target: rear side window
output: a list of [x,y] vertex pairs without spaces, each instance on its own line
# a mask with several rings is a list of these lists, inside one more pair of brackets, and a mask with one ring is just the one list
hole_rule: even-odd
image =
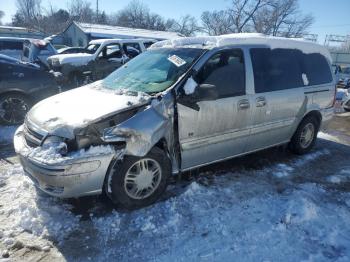
[[254,48],[250,50],[254,73],[255,93],[261,93],[282,90],[300,87],[304,86],[302,75],[302,70],[298,58],[302,53],[299,51],[291,49],[274,49],[272,50],[268,48]]
[[222,51],[218,53],[211,57],[201,69],[195,78],[196,81],[200,84],[208,84],[216,86],[218,93],[220,98],[228,97],[245,95],[245,70],[243,54],[242,50],[236,49],[228,50]]
[[14,41],[3,41],[1,47],[1,49],[6,50],[22,50],[23,48],[23,44],[22,42]]
[[329,64],[328,63],[326,59],[323,55],[316,53],[312,53],[314,54],[303,54],[301,62],[302,63],[302,67],[303,73],[305,73],[309,82],[309,85],[317,85],[324,84],[332,82],[332,75]]

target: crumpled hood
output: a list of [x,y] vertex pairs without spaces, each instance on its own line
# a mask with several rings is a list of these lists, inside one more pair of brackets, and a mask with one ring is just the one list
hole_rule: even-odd
[[70,139],[74,138],[74,129],[84,127],[93,122],[125,110],[129,108],[133,108],[147,103],[150,96],[140,94],[136,95],[128,95],[115,92],[115,91],[106,89],[102,87],[102,80],[92,84],[78,88],[53,96],[42,101],[35,105],[29,112],[27,116],[28,123],[33,125],[54,135],[65,137]]
[[94,56],[92,54],[82,53],[77,53],[75,54],[62,54],[56,55],[49,57],[49,61],[51,61],[58,60],[61,65],[63,64],[80,65],[85,65],[92,61]]

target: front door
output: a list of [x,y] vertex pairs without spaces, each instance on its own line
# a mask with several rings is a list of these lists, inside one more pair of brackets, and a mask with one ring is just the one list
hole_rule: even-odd
[[119,44],[109,44],[104,47],[100,52],[94,62],[94,70],[93,68],[94,79],[96,80],[104,78],[121,66],[124,62],[125,59]]
[[217,92],[218,98],[214,101],[200,101],[197,103],[198,107],[189,104],[185,102],[185,95],[180,99],[177,106],[178,110],[179,139],[181,150],[181,168],[183,170],[221,160],[244,152],[247,140],[249,134],[250,106],[246,92],[246,83],[244,56],[242,50],[238,49],[225,49],[214,54],[201,68],[193,78],[199,84],[198,89],[202,84],[214,85]]

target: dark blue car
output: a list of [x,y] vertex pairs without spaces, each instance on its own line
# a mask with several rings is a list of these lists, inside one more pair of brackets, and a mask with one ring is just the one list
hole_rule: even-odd
[[17,59],[4,55],[0,55],[0,124],[11,125],[18,124],[23,122],[25,115],[33,104],[45,98],[58,93],[59,88],[54,76],[54,75],[35,64],[23,62]]

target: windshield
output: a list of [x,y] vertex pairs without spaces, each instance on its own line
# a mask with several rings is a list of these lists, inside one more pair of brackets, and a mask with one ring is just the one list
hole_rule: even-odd
[[85,52],[90,54],[94,54],[100,46],[100,44],[90,44],[85,48]]
[[161,49],[151,50],[143,53],[115,71],[102,81],[104,87],[115,90],[124,89],[131,91],[138,91],[148,93],[156,93],[164,91],[177,81],[180,76],[186,72],[195,61],[204,51],[203,49],[189,48],[182,48],[178,49],[171,48],[167,49]]

